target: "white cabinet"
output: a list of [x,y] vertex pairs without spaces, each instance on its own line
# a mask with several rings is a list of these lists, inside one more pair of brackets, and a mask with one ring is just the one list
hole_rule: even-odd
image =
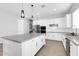
[[41,38],[42,40],[41,36],[37,38],[36,41],[36,51],[38,51],[42,45]]
[[35,54],[39,51],[42,46],[45,45],[45,34],[44,34],[40,36],[35,38],[36,45]]
[[40,48],[41,47],[45,44],[45,35],[43,35],[36,38],[36,44],[37,52]]
[[36,42],[32,39],[28,41],[22,43],[22,55],[24,56],[28,55],[26,56],[33,56],[34,55],[34,51],[36,47],[35,44]]
[[[69,44],[70,52],[70,56],[79,56],[79,45],[77,39],[77,35],[76,37],[74,36],[75,37],[71,36],[71,38],[69,35],[68,40],[70,40],[70,46]],[[66,45],[67,45],[67,44],[66,43]]]
[[66,14],[66,19],[67,27],[71,28],[72,26],[72,17],[71,19],[72,15],[70,14]]
[[72,13],[72,18],[73,20],[72,19],[73,25],[75,25],[78,29],[79,27],[79,8],[77,8],[77,10]]
[[76,45],[72,42],[70,42],[70,56],[78,56],[79,55],[79,51],[77,50],[79,50],[79,46]]
[[21,56],[21,44],[19,44],[19,43],[7,40],[3,40],[3,56]]
[[62,41],[62,37],[63,39],[62,34],[58,33],[46,33],[46,38],[45,36],[46,39],[53,40]]
[[45,34],[41,35],[28,41],[22,43],[22,55],[25,56],[34,56],[45,43],[45,35],[43,35]]

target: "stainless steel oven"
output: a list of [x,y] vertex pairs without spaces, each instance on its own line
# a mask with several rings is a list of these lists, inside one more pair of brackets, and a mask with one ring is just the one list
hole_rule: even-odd
[[46,26],[41,26],[41,33],[46,33]]

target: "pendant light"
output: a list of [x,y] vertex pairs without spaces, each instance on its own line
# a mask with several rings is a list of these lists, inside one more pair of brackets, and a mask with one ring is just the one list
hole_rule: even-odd
[[31,18],[33,19],[34,18],[33,13],[33,9],[34,5],[32,4],[31,3],[32,13]]
[[25,18],[24,10],[22,8],[21,13],[21,18]]
[[21,18],[25,18],[25,14],[23,8],[23,0],[22,1],[22,7],[21,14]]

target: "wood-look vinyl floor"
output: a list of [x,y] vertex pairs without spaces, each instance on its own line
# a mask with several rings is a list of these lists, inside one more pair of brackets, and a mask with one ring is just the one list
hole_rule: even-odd
[[65,50],[61,41],[48,40],[46,38],[46,45],[41,48],[40,51],[34,56],[66,56],[66,54]]
[[3,54],[3,44],[0,44],[0,56],[4,55]]

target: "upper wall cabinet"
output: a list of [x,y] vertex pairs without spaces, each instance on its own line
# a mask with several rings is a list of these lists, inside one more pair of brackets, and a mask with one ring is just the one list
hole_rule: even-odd
[[72,15],[73,15],[72,19],[73,17],[73,25],[78,28],[79,28],[79,7]]
[[46,26],[48,28],[63,28],[64,27],[65,29],[66,25],[66,21],[65,17],[62,17],[58,18],[47,19],[35,20],[33,23],[33,25],[37,25]]
[[47,26],[46,27],[46,31],[52,31],[57,28],[66,28],[67,26],[66,25],[66,21],[65,17],[60,17],[62,18],[58,18],[46,19],[37,20],[33,21],[33,25]]
[[72,14],[66,14],[66,24],[68,28],[71,28],[72,26]]

